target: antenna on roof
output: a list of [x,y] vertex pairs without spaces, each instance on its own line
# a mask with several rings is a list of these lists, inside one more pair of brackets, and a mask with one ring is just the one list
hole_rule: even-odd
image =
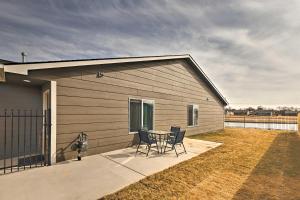
[[26,62],[25,61],[25,57],[28,55],[24,53],[26,52],[21,52],[22,59],[22,63]]

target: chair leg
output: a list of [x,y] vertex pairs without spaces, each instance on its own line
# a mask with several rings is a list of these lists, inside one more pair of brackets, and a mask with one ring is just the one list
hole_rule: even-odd
[[165,154],[166,150],[168,144],[167,142],[164,148],[164,152]]
[[184,152],[187,154],[184,144],[182,142],[183,149],[184,147]]
[[147,157],[151,148],[151,143],[150,145],[146,145],[148,146],[148,150],[146,155]]
[[174,144],[173,147],[175,150],[175,152],[178,158],[178,154],[175,146]]
[[138,147],[137,145],[136,155],[137,153],[141,143],[139,141]]

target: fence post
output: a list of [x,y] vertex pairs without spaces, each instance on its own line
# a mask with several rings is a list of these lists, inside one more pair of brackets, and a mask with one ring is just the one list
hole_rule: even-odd
[[298,133],[300,133],[300,112],[298,112]]

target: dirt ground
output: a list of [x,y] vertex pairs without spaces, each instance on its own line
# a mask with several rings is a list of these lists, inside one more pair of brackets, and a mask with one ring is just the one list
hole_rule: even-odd
[[249,199],[300,199],[300,137],[298,133],[293,132],[252,129],[246,129],[228,128],[222,131],[194,136],[192,138],[211,141],[224,142],[222,146],[205,153],[158,173],[148,177],[113,194],[104,197],[104,199],[211,199],[215,200],[228,199],[242,200]]

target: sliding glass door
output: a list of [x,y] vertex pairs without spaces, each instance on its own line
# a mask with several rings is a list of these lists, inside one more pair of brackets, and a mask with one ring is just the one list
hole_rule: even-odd
[[131,132],[135,132],[142,128],[144,128],[148,130],[153,130],[154,124],[154,101],[150,100],[140,99],[129,99],[129,127],[130,125],[129,131]]

